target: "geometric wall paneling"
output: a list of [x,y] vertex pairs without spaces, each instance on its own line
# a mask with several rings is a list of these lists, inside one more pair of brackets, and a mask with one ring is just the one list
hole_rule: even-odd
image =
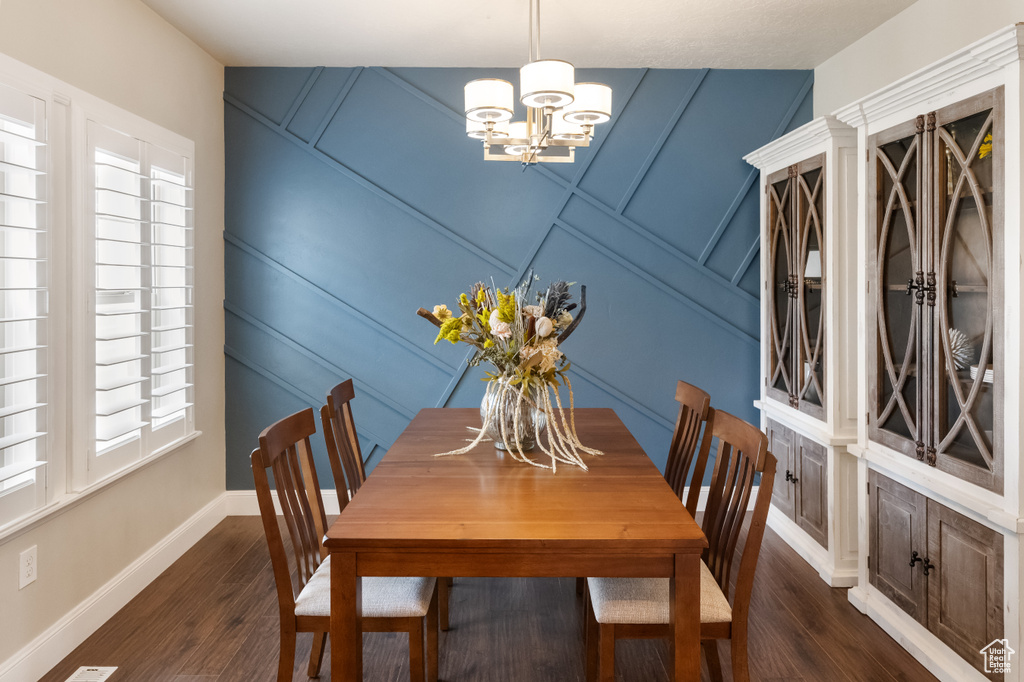
[[564,347],[573,362],[575,404],[613,406],[654,461],[662,466],[676,414],[672,382],[682,378],[707,388],[715,405],[754,421],[752,402],[758,395],[758,198],[742,155],[810,119],[809,72],[615,69],[579,70],[578,79],[606,82],[616,91],[613,117],[571,164],[531,167],[483,161],[480,146],[464,137],[463,84],[477,76],[517,78],[513,69],[319,68],[227,68],[225,80],[225,344],[228,396],[245,396],[245,408],[227,407],[228,489],[252,489],[251,474],[244,461],[260,428],[306,405],[318,407],[328,387],[351,376],[358,394],[354,413],[370,469],[421,406],[477,406],[483,391],[480,369],[465,369],[466,346],[430,345],[436,331],[413,313],[417,307],[448,302],[478,278],[511,285],[531,266],[544,278],[560,277],[588,285],[588,320]]

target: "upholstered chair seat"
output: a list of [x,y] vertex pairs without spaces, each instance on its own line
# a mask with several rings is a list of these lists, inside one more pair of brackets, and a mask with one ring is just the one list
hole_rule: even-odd
[[[588,578],[588,588],[597,623],[632,624],[669,624],[670,582],[668,578]],[[701,585],[701,624],[720,623],[730,623],[732,619],[732,609],[728,600],[703,560],[700,565]]]
[[[362,610],[360,616],[368,618],[424,618],[428,611],[435,584],[435,578],[411,577],[363,577],[362,582]],[[296,598],[295,605],[295,616],[315,616],[330,617],[330,557],[328,556],[318,568]]]

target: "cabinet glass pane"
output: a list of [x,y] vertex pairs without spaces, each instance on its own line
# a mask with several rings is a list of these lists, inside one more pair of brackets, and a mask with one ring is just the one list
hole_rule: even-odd
[[824,209],[823,169],[819,167],[798,175],[796,184],[798,212],[799,254],[798,271],[801,275],[803,283],[800,313],[802,320],[798,336],[800,362],[797,369],[798,397],[800,401],[822,407],[824,399],[824,339],[822,256],[824,245],[824,229],[823,225]]
[[769,236],[770,280],[772,288],[770,297],[771,305],[769,316],[771,328],[771,346],[768,385],[787,394],[793,393],[791,388],[793,304],[794,299],[790,295],[792,285],[790,280],[791,230],[791,183],[785,178],[769,185],[768,192]]
[[918,372],[919,350],[918,323],[920,307],[916,301],[923,292],[917,285],[918,275],[922,270],[918,241],[918,223],[920,136],[910,136],[878,146],[876,153],[876,175],[878,186],[877,262],[878,360],[876,387],[877,427],[913,440],[918,440],[919,380]]
[[986,469],[992,467],[993,427],[993,381],[999,370],[993,366],[992,234],[993,182],[993,117],[990,109],[937,128],[938,218],[935,227],[937,306],[938,321],[935,341],[939,380],[935,388],[937,415],[934,434],[938,452]]

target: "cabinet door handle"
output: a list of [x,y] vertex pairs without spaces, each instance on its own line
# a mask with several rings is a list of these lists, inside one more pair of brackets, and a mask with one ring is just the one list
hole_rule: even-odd
[[927,556],[923,561],[923,572],[925,576],[928,576],[932,570],[937,570],[937,566],[931,563]]
[[787,469],[785,473],[785,480],[793,483],[797,483],[798,479],[791,471]]
[[913,568],[915,564],[919,563],[923,561],[918,552],[914,550],[911,555],[911,559],[908,565]]

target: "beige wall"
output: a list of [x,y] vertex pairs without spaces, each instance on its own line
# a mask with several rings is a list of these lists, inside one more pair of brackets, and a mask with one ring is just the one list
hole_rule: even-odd
[[[16,535],[0,540],[0,665],[224,491],[224,469],[223,248],[224,156],[223,125],[223,66],[137,0],[2,0],[0,7],[0,52],[191,139],[195,142],[196,308],[196,427],[204,434],[192,443]],[[19,592],[17,582],[18,553],[34,544],[38,547],[38,581]],[[149,81],[153,73],[161,73],[159,80]]]
[[889,21],[815,68],[814,99],[814,116],[827,114],[984,37],[1005,26],[1024,21],[1024,3],[1020,0],[920,0]]

